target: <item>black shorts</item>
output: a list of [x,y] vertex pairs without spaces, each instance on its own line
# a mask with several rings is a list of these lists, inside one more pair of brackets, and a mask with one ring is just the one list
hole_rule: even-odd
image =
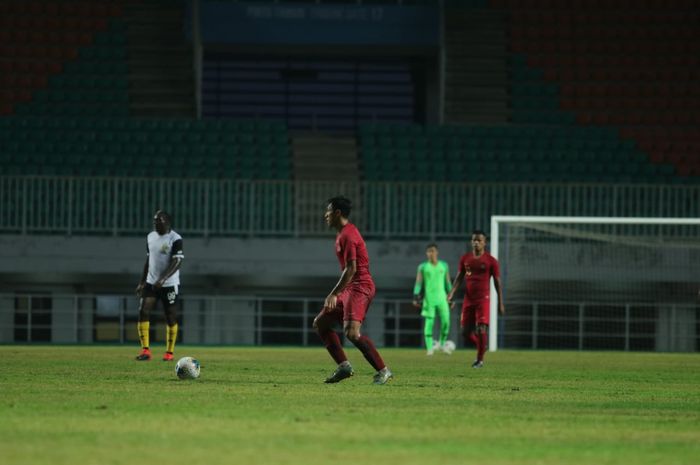
[[178,304],[179,292],[179,286],[162,287],[158,290],[154,289],[153,284],[146,283],[143,288],[142,293],[142,298],[154,297],[162,303],[164,308],[167,309]]

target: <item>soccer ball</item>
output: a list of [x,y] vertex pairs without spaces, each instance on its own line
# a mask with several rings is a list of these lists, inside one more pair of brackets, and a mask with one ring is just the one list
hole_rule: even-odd
[[195,379],[199,377],[200,373],[200,365],[199,361],[191,357],[183,357],[179,359],[175,367],[175,371],[178,378],[183,379]]
[[456,348],[456,346],[454,342],[450,340],[447,340],[444,345],[443,349],[445,353],[451,354]]

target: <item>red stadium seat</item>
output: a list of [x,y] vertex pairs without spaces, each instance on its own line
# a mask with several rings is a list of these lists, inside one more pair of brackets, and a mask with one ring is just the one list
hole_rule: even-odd
[[692,167],[688,165],[679,165],[681,166],[676,166],[676,168],[678,175],[683,176],[688,176],[695,175],[695,169]]
[[543,75],[544,79],[548,81],[558,81],[559,79],[559,70],[557,69],[552,68],[548,68],[544,70]]
[[568,98],[570,99],[574,97],[578,94],[578,86],[574,84],[566,83],[567,84],[562,84],[560,88],[560,93],[563,99],[564,98]]
[[12,34],[13,36],[12,41],[17,44],[22,44],[27,42],[28,40],[28,35],[27,31],[23,30],[14,30]]
[[68,16],[63,19],[63,29],[71,31],[76,32],[79,30],[81,26],[81,19],[74,16]]
[[109,9],[108,5],[101,3],[93,3],[95,4],[91,4],[91,16],[97,18],[105,17],[109,15]]
[[113,5],[108,5],[108,15],[110,16],[117,17],[122,15],[123,13],[122,5],[120,4],[115,4]]
[[48,86],[48,78],[45,76],[33,76],[32,79],[31,87],[36,88],[44,88]]
[[560,100],[560,108],[567,110],[574,110],[580,108],[577,101],[573,98],[569,97],[562,97]]
[[594,120],[594,117],[592,113],[588,112],[578,112],[576,120],[578,124],[586,126],[593,124]]
[[49,1],[44,5],[44,9],[46,16],[50,18],[58,16],[60,9],[59,5],[54,2]]

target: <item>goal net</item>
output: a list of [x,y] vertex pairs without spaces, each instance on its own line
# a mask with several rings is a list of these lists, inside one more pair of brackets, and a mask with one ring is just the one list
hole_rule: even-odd
[[506,313],[496,324],[496,299],[492,297],[491,351],[498,348],[517,349],[632,350],[659,351],[697,351],[700,344],[700,312],[697,299],[700,286],[700,219],[566,217],[493,216],[491,224],[491,252],[500,261]]

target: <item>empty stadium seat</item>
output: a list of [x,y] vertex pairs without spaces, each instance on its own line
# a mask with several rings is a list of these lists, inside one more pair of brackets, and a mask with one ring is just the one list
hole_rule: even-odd
[[458,130],[451,126],[418,128],[413,132],[405,126],[395,128],[385,125],[364,125],[359,128],[358,135],[361,145],[361,165],[365,179],[374,181],[501,182],[573,182],[670,182],[677,174],[670,164],[655,164],[629,140],[622,140],[614,131],[593,127],[523,125],[465,126]]
[[[570,9],[551,1],[546,8],[534,1],[491,0],[491,5],[508,13],[510,20],[512,122],[519,124],[557,125],[574,123],[584,125],[651,128],[656,127],[693,127],[700,123],[700,100],[697,89],[698,76],[697,66],[700,49],[700,29],[696,28],[697,16],[689,6],[678,0],[622,6],[621,0],[613,0],[607,8],[596,2],[582,4]],[[680,169],[677,159],[667,159],[646,144],[640,147],[653,163],[669,163]],[[666,165],[646,174],[664,177],[674,171]],[[683,177],[693,170],[683,169],[674,170]],[[558,120],[556,108],[561,108],[560,115],[564,122]],[[684,149],[682,153],[691,154],[693,150]]]
[[4,174],[165,177],[275,179],[290,179],[293,174],[287,132],[283,123],[248,121],[210,121],[118,118],[84,118],[86,109],[82,108],[74,117],[26,116],[0,117],[0,144],[4,148],[0,166]]

